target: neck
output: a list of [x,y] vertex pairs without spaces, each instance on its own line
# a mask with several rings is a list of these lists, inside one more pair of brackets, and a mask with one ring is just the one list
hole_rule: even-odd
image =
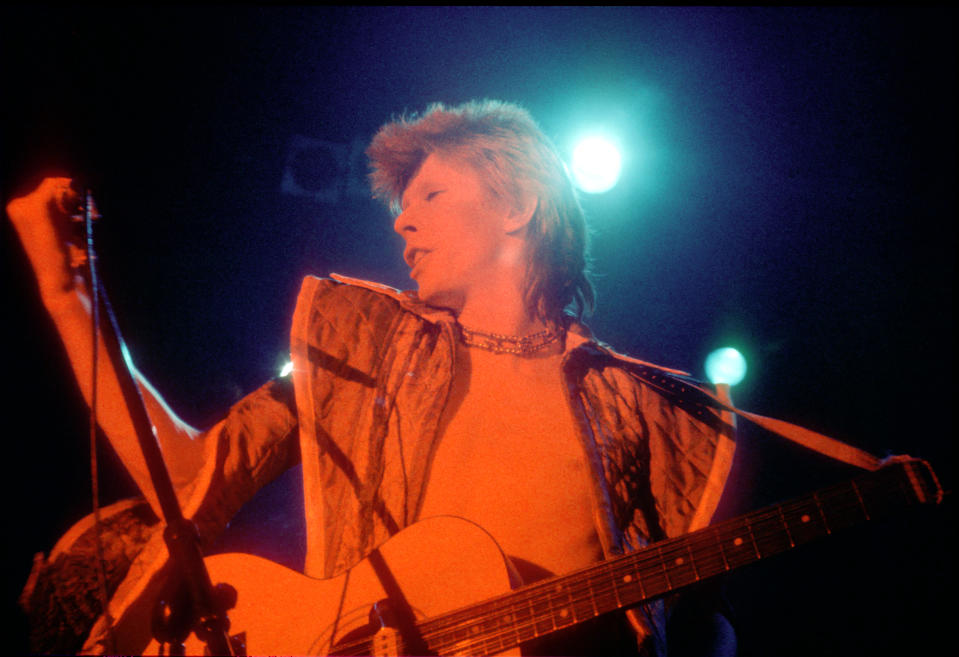
[[523,241],[515,240],[503,247],[496,266],[485,272],[481,284],[471,286],[464,291],[459,308],[455,312],[460,324],[472,330],[520,337],[545,330],[546,325],[528,312],[525,301],[525,276],[526,266],[525,247]]
[[457,314],[457,320],[463,326],[475,331],[520,337],[544,330],[546,326],[542,321],[531,316],[527,311],[521,290],[514,288],[503,288],[495,289],[491,287],[485,289],[480,293],[465,300],[463,305]]

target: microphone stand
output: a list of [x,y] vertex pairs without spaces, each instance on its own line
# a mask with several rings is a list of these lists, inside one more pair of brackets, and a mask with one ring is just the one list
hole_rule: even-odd
[[235,605],[236,591],[227,584],[213,586],[199,547],[199,533],[194,523],[184,517],[139,389],[134,380],[128,351],[123,341],[106,295],[98,286],[92,228],[93,220],[97,217],[91,192],[86,191],[79,216],[73,218],[84,222],[87,261],[95,322],[98,326],[97,313],[102,312],[110,320],[107,330],[100,331],[110,360],[113,364],[160,506],[166,526],[163,533],[173,567],[173,581],[179,592],[166,600],[161,596],[154,611],[153,633],[158,642],[171,644],[171,650],[184,650],[183,642],[193,630],[207,645],[209,655],[236,655],[228,635],[229,623],[225,610]]

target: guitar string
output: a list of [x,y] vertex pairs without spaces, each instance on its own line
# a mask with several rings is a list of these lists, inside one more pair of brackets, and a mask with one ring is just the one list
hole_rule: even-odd
[[[775,516],[778,518],[778,512],[781,510],[786,514],[794,512],[793,505],[781,505],[781,508],[775,508],[765,511],[764,514],[752,516],[753,524]],[[758,543],[772,535],[778,535],[782,536],[786,534],[783,527],[777,527],[773,530],[767,530],[766,534],[761,534],[755,537],[755,541],[750,541],[750,543]],[[719,567],[713,566],[710,573],[708,566],[709,563],[719,564],[723,559],[718,559],[708,562],[700,559],[699,563],[702,571],[703,563],[707,564],[707,571],[708,576],[721,573],[726,569],[725,564]],[[607,596],[613,597],[619,587],[601,587],[597,591],[600,597]],[[861,515],[862,511],[858,504],[854,503],[847,508],[856,509],[858,514]],[[809,502],[805,501],[797,506],[795,510],[803,510],[803,508],[809,506]],[[693,549],[692,540],[689,545],[682,545],[681,552],[687,552],[687,548]],[[760,557],[750,556],[746,563],[754,561]],[[760,545],[747,545],[747,548],[752,548],[761,547]],[[831,511],[834,513],[843,511],[838,507]],[[742,523],[740,528],[745,529],[748,523]],[[668,550],[662,550],[663,554],[668,555],[670,554]],[[571,601],[573,603],[578,601],[574,597]],[[824,529],[816,533],[825,533]],[[713,539],[709,539],[710,544]],[[475,613],[476,609],[471,610]],[[789,548],[781,548],[784,550]],[[474,616],[474,620],[478,617]],[[510,633],[516,633],[511,631]]]
[[[714,538],[693,533],[688,536],[688,541],[682,537],[675,539],[670,539],[669,544],[660,546],[658,552],[667,559],[672,556],[687,552],[689,547],[696,548],[704,540],[711,545]],[[763,515],[746,516],[755,525],[771,516],[778,515],[781,509],[789,510],[786,505],[763,511]],[[574,584],[576,575],[581,574],[592,577],[593,571],[601,569],[604,564],[613,564],[615,560],[592,565],[582,572],[563,576],[564,579],[568,578]],[[750,523],[746,522],[740,522],[731,527],[724,527],[717,525],[707,529],[709,534],[715,534],[718,529],[734,529],[734,534],[747,529]],[[529,591],[534,598],[543,588],[553,588],[553,583],[546,579],[546,586],[532,587]],[[659,555],[650,555],[648,561],[656,564],[660,562]],[[641,560],[637,560],[637,565],[641,568],[646,564]],[[626,556],[628,558],[638,556],[634,553]],[[777,531],[783,531],[777,527]]]
[[[445,615],[432,620],[444,619],[447,627],[445,632],[441,630],[437,632],[426,627],[437,624],[432,621],[425,622],[422,627],[425,637],[428,631],[435,643],[446,641],[451,633],[460,633],[471,626],[486,624],[503,616],[503,609],[498,605],[484,605],[469,608],[470,617],[464,622],[456,618],[449,618]],[[591,587],[589,582],[582,578],[573,576],[565,587],[564,593],[570,601],[569,608],[587,602],[591,605],[594,597],[615,599],[620,587],[613,585],[608,586],[601,584]],[[794,503],[788,503],[767,509],[762,510],[754,515],[746,516],[755,525],[766,520],[773,519],[780,520],[780,510],[786,516],[795,512],[812,511],[822,514],[819,509],[813,509],[810,499]],[[776,527],[767,528],[764,533],[753,536],[749,541],[743,543],[743,549],[747,549],[753,553],[742,565],[758,560],[763,556],[754,554],[755,550],[761,550],[760,542],[771,537],[788,538],[788,525],[778,523]],[[697,532],[688,536],[691,540],[685,541],[679,540],[679,543],[658,550],[664,558],[668,559],[671,555],[687,554],[696,548],[695,543],[713,545],[717,539],[703,535],[696,536]],[[726,570],[726,562],[721,556],[718,558],[694,560],[694,564],[698,564],[707,577],[720,574]],[[520,596],[516,603],[506,605],[507,608],[516,606],[548,602],[548,598],[555,597],[554,591],[549,591],[544,597],[543,590],[538,590],[531,596]],[[842,514],[854,509],[860,518],[863,514],[862,506],[856,500],[849,504],[834,507],[829,510],[836,520]],[[485,639],[477,639],[488,643],[490,637],[503,636],[510,636],[522,634],[520,628],[510,623],[511,627],[504,632],[495,632],[486,635]],[[657,556],[646,560],[639,560],[627,570],[642,570],[642,565],[651,563],[655,563],[657,572],[662,565],[662,559]],[[451,645],[462,648],[461,642],[469,640],[468,629],[466,638],[457,638],[454,634]],[[534,629],[537,622],[534,617],[529,620],[516,625]],[[815,532],[817,536],[827,534],[826,526],[820,518],[818,523],[823,528]],[[726,528],[748,529],[749,522],[742,522]],[[837,491],[842,498],[849,498],[850,489]],[[777,550],[773,553],[784,551],[795,545],[801,544],[790,541],[791,545]],[[693,583],[696,579],[694,570],[693,577],[685,581],[683,585]],[[589,596],[576,595],[577,590],[586,591]],[[823,499],[829,496],[824,492],[820,492],[819,497]],[[577,618],[574,620],[570,619],[567,626],[582,619]],[[495,607],[491,610],[484,610],[483,607]],[[662,575],[662,582],[666,583],[667,578]],[[722,524],[712,528],[705,529],[718,529]],[[516,615],[508,612],[504,615]],[[602,569],[603,563],[596,570]],[[560,608],[567,607],[561,604]],[[694,535],[697,540],[692,540]],[[643,581],[641,576],[638,581]],[[552,615],[556,615],[554,609]],[[661,576],[657,573],[657,578]]]
[[[462,642],[465,640],[454,636],[453,640],[458,649],[462,649],[467,648],[471,645],[479,645],[480,640],[484,646],[492,643],[496,641],[498,637],[508,637],[511,642],[515,636],[520,637],[524,636],[522,628],[516,629],[510,628],[506,633],[502,632],[494,632],[493,634],[464,645]],[[442,641],[444,637],[436,637]],[[526,623],[527,627],[534,624]],[[537,633],[534,628],[534,637]],[[749,561],[754,561],[755,559],[750,558]],[[437,642],[437,646],[441,645]]]
[[[426,630],[422,633],[432,647],[438,654],[442,654],[444,648],[456,648],[457,651],[466,650],[480,646],[487,647],[494,644],[499,649],[516,645],[517,637],[522,635],[520,629],[512,627],[506,630],[489,633],[482,636],[450,637],[450,631],[436,633],[430,632],[428,636]],[[863,508],[857,503],[845,505],[846,509],[836,507],[831,510],[836,514],[855,509],[860,516]],[[538,633],[535,629],[536,621],[531,618],[531,622],[521,624],[527,628],[533,630],[533,635],[524,640],[528,640],[551,632]],[[756,518],[765,517],[778,517],[778,509],[774,507],[757,514]],[[356,654],[366,654],[370,644],[365,641],[354,645],[357,650]],[[785,526],[776,532],[768,529],[764,537],[775,533],[782,534],[786,531]],[[793,506],[799,507],[808,506],[808,501],[804,504],[790,505],[791,504],[778,505],[782,507]],[[752,554],[749,559],[743,565],[760,559]],[[457,626],[461,629],[470,625],[471,622]],[[472,620],[476,621],[482,614],[472,616]],[[434,624],[430,621],[424,623],[421,627]],[[615,587],[609,587],[608,591],[615,593]],[[336,654],[355,654],[340,651]],[[340,646],[341,650],[346,649],[346,646]],[[477,608],[471,608],[474,614]],[[744,529],[746,523],[742,523]],[[480,608],[488,605],[483,604]]]
[[[423,622],[420,626],[423,635],[438,652],[440,647],[463,648],[494,642],[509,647],[526,629],[533,632],[532,638],[554,631],[556,608],[572,608],[573,617],[565,627],[580,621],[575,612],[577,603],[593,602],[596,598],[621,601],[620,607],[629,606],[630,602],[623,602],[621,594],[642,587],[643,578],[639,572],[653,564],[661,571],[664,559],[682,554],[691,554],[692,565],[709,577],[758,560],[763,557],[760,543],[771,538],[786,538],[791,545],[776,550],[773,554],[787,550],[796,545],[790,537],[801,525],[790,525],[788,516],[812,510],[819,514],[817,536],[826,534],[826,523],[822,521],[822,509],[815,504],[815,498],[806,498],[773,506],[666,542],[654,551],[659,554],[636,559],[637,552],[591,566],[578,573],[561,577],[569,582],[562,588],[570,604],[557,607],[550,602],[556,597],[556,583],[545,580],[522,594],[512,591],[478,605],[450,612]],[[773,526],[743,542],[741,549],[750,553],[747,560],[730,567],[720,550],[714,549],[738,531],[751,529],[768,520],[777,520]],[[843,500],[843,504],[829,508],[834,521],[853,509],[860,519],[865,511],[849,482],[818,492],[818,499],[828,502],[833,498]],[[532,608],[545,605],[550,614],[510,624],[506,629],[470,636],[470,629],[497,622],[501,625],[504,615],[516,617],[516,607]],[[615,583],[617,570],[636,576],[627,588]],[[873,495],[870,503],[903,499],[901,482],[897,494],[883,500]],[[704,558],[695,559],[694,551],[697,546],[713,548]],[[536,626],[548,621],[551,626],[549,632],[538,633]],[[362,651],[368,641],[339,647],[342,651],[354,646]],[[608,583],[595,583],[605,569]],[[666,584],[667,578],[657,572],[656,577]],[[515,598],[504,605],[500,599]],[[650,576],[648,572],[645,577],[648,583]]]
[[[508,628],[504,631],[491,632],[479,637],[475,640],[454,636],[452,641],[444,641],[444,637],[436,637],[440,640],[432,642],[438,647],[453,646],[459,651],[469,652],[471,648],[482,646],[487,649],[491,644],[501,648],[509,647],[522,640],[527,640],[541,634],[536,628],[539,624],[533,618],[532,622],[522,623],[515,627]],[[745,563],[756,561],[757,558],[750,557]],[[570,619],[570,624],[584,618]],[[607,595],[612,595],[613,591],[607,591]],[[722,572],[722,569],[717,569],[717,572]],[[553,627],[549,627],[552,632]]]

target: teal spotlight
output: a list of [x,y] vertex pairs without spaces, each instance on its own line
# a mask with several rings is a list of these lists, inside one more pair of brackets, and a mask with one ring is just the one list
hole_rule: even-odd
[[745,376],[747,369],[746,360],[739,351],[731,347],[726,347],[715,350],[708,355],[705,361],[705,369],[707,377],[713,384],[727,384],[732,386],[741,382]]
[[618,148],[611,140],[600,136],[590,136],[580,140],[572,151],[571,170],[575,184],[583,191],[589,193],[603,193],[615,186],[619,179],[622,165],[622,157]]

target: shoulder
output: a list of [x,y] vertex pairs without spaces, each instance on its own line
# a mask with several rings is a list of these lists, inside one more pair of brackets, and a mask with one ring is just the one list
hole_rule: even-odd
[[646,379],[652,376],[681,379],[692,381],[688,372],[646,361],[618,352],[609,345],[597,339],[586,325],[570,318],[567,324],[567,349],[572,359],[582,362],[586,367],[614,368],[627,372],[642,373]]
[[419,300],[413,291],[403,291],[385,284],[332,273],[326,278],[306,275],[301,286],[298,302],[298,306],[307,303],[327,315],[353,311],[368,314],[372,311],[382,311],[398,313],[404,311],[428,321],[436,322],[452,318],[451,314],[444,310],[428,306]]
[[377,352],[386,347],[398,332],[416,334],[430,330],[444,320],[451,321],[451,315],[442,310],[430,308],[418,300],[414,293],[404,292],[383,284],[333,274],[330,278],[307,276],[303,281],[298,297],[291,330],[291,337],[294,343],[339,345],[343,348],[364,343]]
[[397,289],[383,284],[331,274],[329,278],[324,278],[310,275],[305,277],[301,285],[299,296],[300,301],[306,301],[314,305],[321,305],[334,304],[334,308],[339,309],[342,305],[359,302],[366,304],[395,306],[403,301],[404,293]]
[[685,371],[653,363],[620,353],[608,345],[595,339],[583,325],[570,326],[570,340],[574,342],[568,362],[568,371],[579,379],[583,385],[606,398],[617,398],[629,406],[640,406],[648,411],[655,407],[671,415],[677,411],[712,427],[717,423],[715,393],[710,384],[697,380]]

